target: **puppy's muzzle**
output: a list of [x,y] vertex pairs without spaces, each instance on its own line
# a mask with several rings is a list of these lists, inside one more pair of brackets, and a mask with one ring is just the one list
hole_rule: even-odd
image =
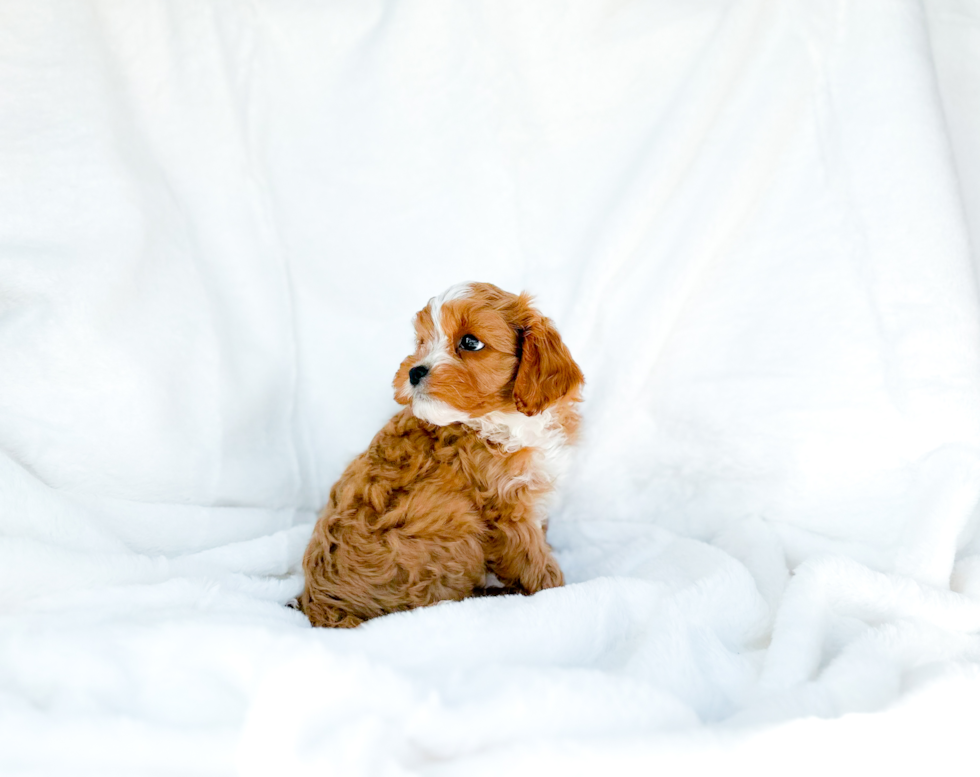
[[419,365],[412,368],[409,372],[409,378],[412,386],[417,386],[429,371],[429,369],[423,365]]

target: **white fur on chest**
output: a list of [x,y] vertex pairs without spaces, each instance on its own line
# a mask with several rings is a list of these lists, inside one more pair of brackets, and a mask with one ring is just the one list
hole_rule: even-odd
[[545,497],[539,505],[537,520],[543,522],[546,505],[553,493],[553,487],[567,469],[570,451],[568,441],[560,424],[550,409],[533,416],[526,416],[517,412],[494,411],[479,417],[471,417],[441,401],[428,399],[413,402],[413,413],[416,417],[439,426],[461,423],[475,430],[480,437],[509,453],[530,447],[534,452],[530,469],[504,485],[505,490],[526,486],[536,486],[545,491]]
[[520,413],[494,411],[478,418],[473,418],[463,422],[476,430],[481,437],[500,446],[504,451],[513,452],[525,448],[535,449],[535,475],[551,486],[567,469],[568,445],[564,432],[551,411],[546,410],[536,416],[526,416]]

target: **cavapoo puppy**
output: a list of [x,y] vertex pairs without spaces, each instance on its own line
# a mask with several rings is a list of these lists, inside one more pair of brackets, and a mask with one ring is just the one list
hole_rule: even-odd
[[545,539],[544,499],[552,489],[580,423],[577,408],[584,377],[551,322],[532,307],[528,294],[514,295],[484,282],[456,285],[429,302],[415,317],[416,349],[399,367],[394,379],[395,399],[407,407],[396,414],[334,484],[304,557],[305,589],[298,604],[314,626],[352,627],[371,617],[473,595],[495,578],[506,591],[529,593],[562,585],[563,575]]

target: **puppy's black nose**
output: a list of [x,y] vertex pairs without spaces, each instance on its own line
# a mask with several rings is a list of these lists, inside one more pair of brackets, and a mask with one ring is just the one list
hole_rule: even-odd
[[429,371],[427,367],[420,365],[413,368],[409,371],[409,377],[412,386],[417,386],[423,378]]

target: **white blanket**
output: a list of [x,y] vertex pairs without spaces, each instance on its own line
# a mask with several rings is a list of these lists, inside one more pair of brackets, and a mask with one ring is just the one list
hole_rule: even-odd
[[[980,710],[980,304],[970,241],[980,246],[980,4],[974,0],[656,0],[642,1],[0,0],[0,773],[70,775],[405,775],[790,773],[956,771],[971,757]],[[302,587],[299,561],[317,511],[338,474],[394,410],[390,381],[412,342],[410,318],[430,297],[462,279],[533,291],[587,374],[586,431],[549,532],[569,585],[536,595],[455,602],[375,620],[353,631],[314,630],[284,603]]]

